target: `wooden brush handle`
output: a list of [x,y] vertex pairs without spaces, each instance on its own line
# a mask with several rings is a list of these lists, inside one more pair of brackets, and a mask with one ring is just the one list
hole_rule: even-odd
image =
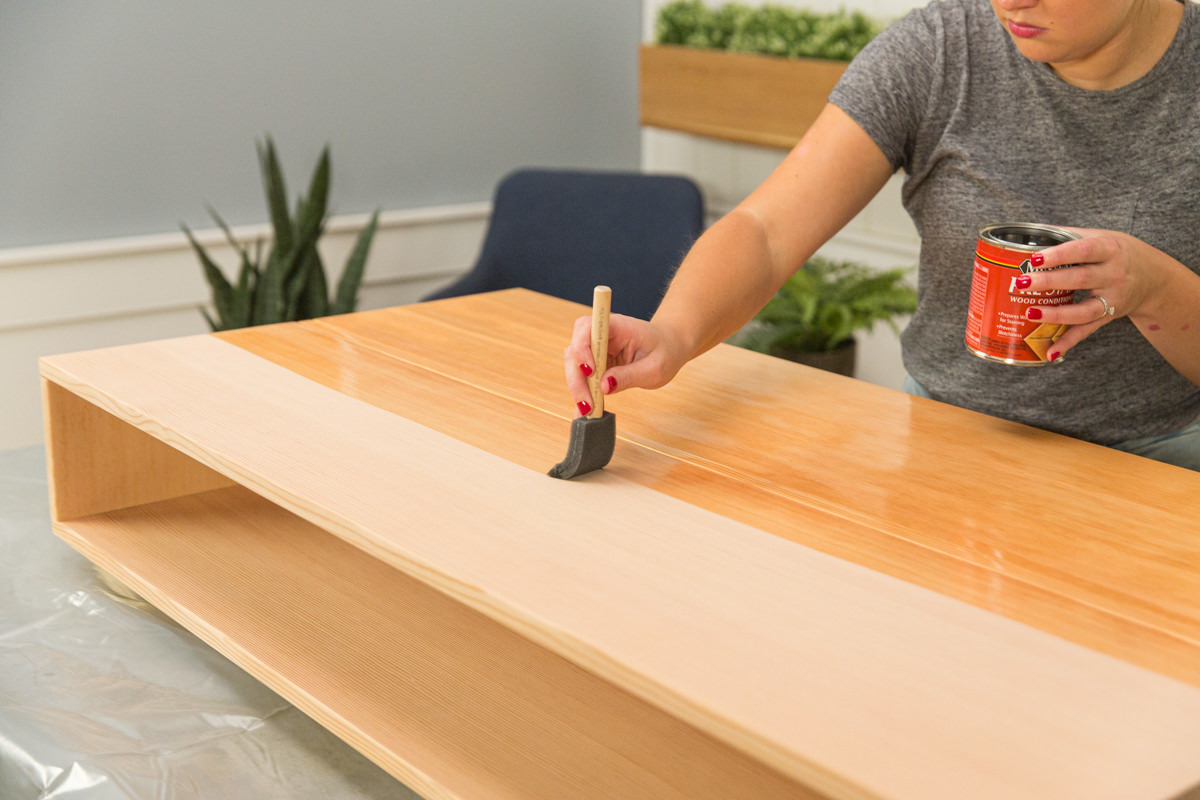
[[608,349],[609,319],[611,304],[611,289],[607,286],[595,286],[593,295],[591,341],[591,348],[597,367],[587,381],[592,397],[592,410],[587,416],[592,419],[602,417],[604,410],[604,397],[601,391],[600,379],[608,364]]

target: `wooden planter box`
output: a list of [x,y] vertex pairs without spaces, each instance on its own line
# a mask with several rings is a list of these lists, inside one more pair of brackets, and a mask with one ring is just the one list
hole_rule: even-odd
[[825,105],[828,95],[847,67],[847,63],[814,59],[791,59],[667,45],[642,45],[640,49],[640,124],[720,139],[788,150],[795,145]]

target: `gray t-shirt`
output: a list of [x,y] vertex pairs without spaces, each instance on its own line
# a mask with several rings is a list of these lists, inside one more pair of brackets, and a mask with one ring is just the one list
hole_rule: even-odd
[[829,98],[865,129],[896,168],[906,171],[901,198],[921,237],[917,310],[901,339],[905,368],[938,400],[1104,444],[1173,432],[1200,416],[1200,389],[1174,370],[1127,319],[1116,319],[1076,346],[1061,361],[1041,367],[1012,366],[984,360],[967,351],[964,340],[974,249],[979,229],[987,224],[1029,222],[1117,230],[1133,235],[1200,272],[1200,7],[1188,1],[1177,36],[1160,62],[1143,78],[1114,91],[1087,91],[1061,81],[1048,66],[1022,57],[986,0],[939,0],[900,19],[872,42],[849,67]]

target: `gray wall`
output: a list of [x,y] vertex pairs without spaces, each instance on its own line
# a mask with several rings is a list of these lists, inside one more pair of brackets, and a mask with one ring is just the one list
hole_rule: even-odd
[[207,228],[204,202],[210,202],[233,224],[265,221],[254,143],[268,131],[276,140],[293,195],[304,186],[323,143],[332,145],[334,214],[486,200],[499,176],[518,165],[636,168],[638,164],[636,49],[640,34],[640,1],[488,0],[301,2],[254,0],[206,3],[159,0],[3,0],[0,4],[0,248],[178,230],[179,221]]

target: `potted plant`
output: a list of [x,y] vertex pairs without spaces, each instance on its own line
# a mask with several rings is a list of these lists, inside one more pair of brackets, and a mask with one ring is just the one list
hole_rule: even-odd
[[733,2],[711,9],[700,0],[677,0],[662,7],[657,17],[655,44],[640,47],[640,117],[643,125],[790,150],[822,108],[849,60],[883,28],[881,24],[858,12],[819,13],[768,5],[756,8]]
[[815,257],[792,276],[734,341],[739,346],[806,364],[849,376],[853,375],[856,351],[854,333],[860,330],[870,330],[880,320],[899,333],[897,318],[913,313],[916,306],[916,291],[904,281],[910,269],[879,270],[851,261],[838,261]]
[[211,206],[207,209],[240,258],[237,281],[231,283],[185,225],[180,225],[197,253],[210,289],[216,318],[201,310],[213,331],[312,318],[354,311],[368,253],[378,222],[378,211],[374,212],[359,236],[347,260],[332,298],[328,296],[328,283],[317,243],[325,224],[331,171],[328,145],[323,149],[305,195],[298,197],[294,214],[290,214],[284,177],[270,136],[258,148],[260,168],[274,235],[264,259],[262,241],[255,243],[253,254],[233,236],[231,230]]

